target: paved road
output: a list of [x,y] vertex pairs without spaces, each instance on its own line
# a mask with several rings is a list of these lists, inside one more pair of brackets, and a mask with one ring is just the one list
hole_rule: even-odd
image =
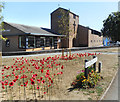
[[[102,53],[102,54],[119,54],[120,55],[120,53],[117,52],[110,52],[108,53],[108,52],[96,52],[97,50],[101,50],[101,51],[106,49],[115,49],[115,48],[89,49],[89,50],[71,51],[71,53],[85,53],[86,52],[86,53],[89,52],[90,53],[96,52],[96,53]],[[14,55],[13,56],[2,56],[2,58],[11,58],[11,57],[30,57],[30,56],[45,56],[45,55],[51,56],[51,55],[58,55],[61,54],[61,52],[56,52],[56,53],[30,54],[30,55],[15,55],[15,56]],[[65,52],[66,55],[66,52]],[[116,48],[117,49],[117,48]]]

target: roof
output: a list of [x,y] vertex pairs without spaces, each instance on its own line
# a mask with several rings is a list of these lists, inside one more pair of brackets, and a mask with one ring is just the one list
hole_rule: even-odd
[[[60,8],[58,8],[51,13],[51,14],[55,12],[60,9],[62,9],[66,11],[69,11],[69,10],[59,7]],[[79,17],[79,15],[77,15],[74,13],[70,11],[70,12],[71,13]]]
[[5,22],[6,23],[19,30],[27,34],[34,35],[48,36],[64,36],[62,35],[53,33],[51,30],[51,29],[44,28],[40,27],[31,26],[20,24],[11,23]]
[[85,27],[85,26],[79,24],[79,26],[83,27],[92,31],[92,35],[93,34],[101,36],[102,35],[101,32],[98,31],[90,28],[89,27]]

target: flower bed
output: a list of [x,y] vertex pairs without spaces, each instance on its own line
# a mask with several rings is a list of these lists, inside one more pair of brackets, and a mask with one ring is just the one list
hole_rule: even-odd
[[84,70],[80,71],[82,72],[80,73],[76,76],[76,78],[72,83],[71,85],[75,88],[86,88],[84,89],[89,88],[94,88],[97,83],[98,82],[102,79],[100,78],[104,78],[103,77],[99,75],[101,74],[93,71],[94,69],[92,67],[88,67],[88,73],[89,71],[88,76],[87,80],[86,77],[84,75]]

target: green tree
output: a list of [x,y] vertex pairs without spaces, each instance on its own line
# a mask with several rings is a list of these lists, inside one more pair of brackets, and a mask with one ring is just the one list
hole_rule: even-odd
[[2,31],[4,30],[3,27],[3,20],[2,11],[4,7],[4,3],[2,2],[0,2],[0,33],[1,31],[0,35],[0,39],[4,40],[8,39],[3,37],[2,36]]
[[66,38],[69,38],[71,36],[69,34],[71,30],[69,28],[69,14],[70,10],[58,9],[60,10],[59,13],[58,28],[58,33],[64,35],[65,35]]
[[109,37],[114,41],[120,41],[120,12],[114,12],[110,14],[107,19],[103,21],[103,27],[101,31],[102,31],[103,35],[103,36],[108,37]]

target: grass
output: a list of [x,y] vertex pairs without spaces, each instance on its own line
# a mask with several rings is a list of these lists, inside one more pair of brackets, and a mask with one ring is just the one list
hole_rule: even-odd
[[96,86],[96,88],[97,96],[101,96],[102,92],[103,92],[103,88],[100,86]]

